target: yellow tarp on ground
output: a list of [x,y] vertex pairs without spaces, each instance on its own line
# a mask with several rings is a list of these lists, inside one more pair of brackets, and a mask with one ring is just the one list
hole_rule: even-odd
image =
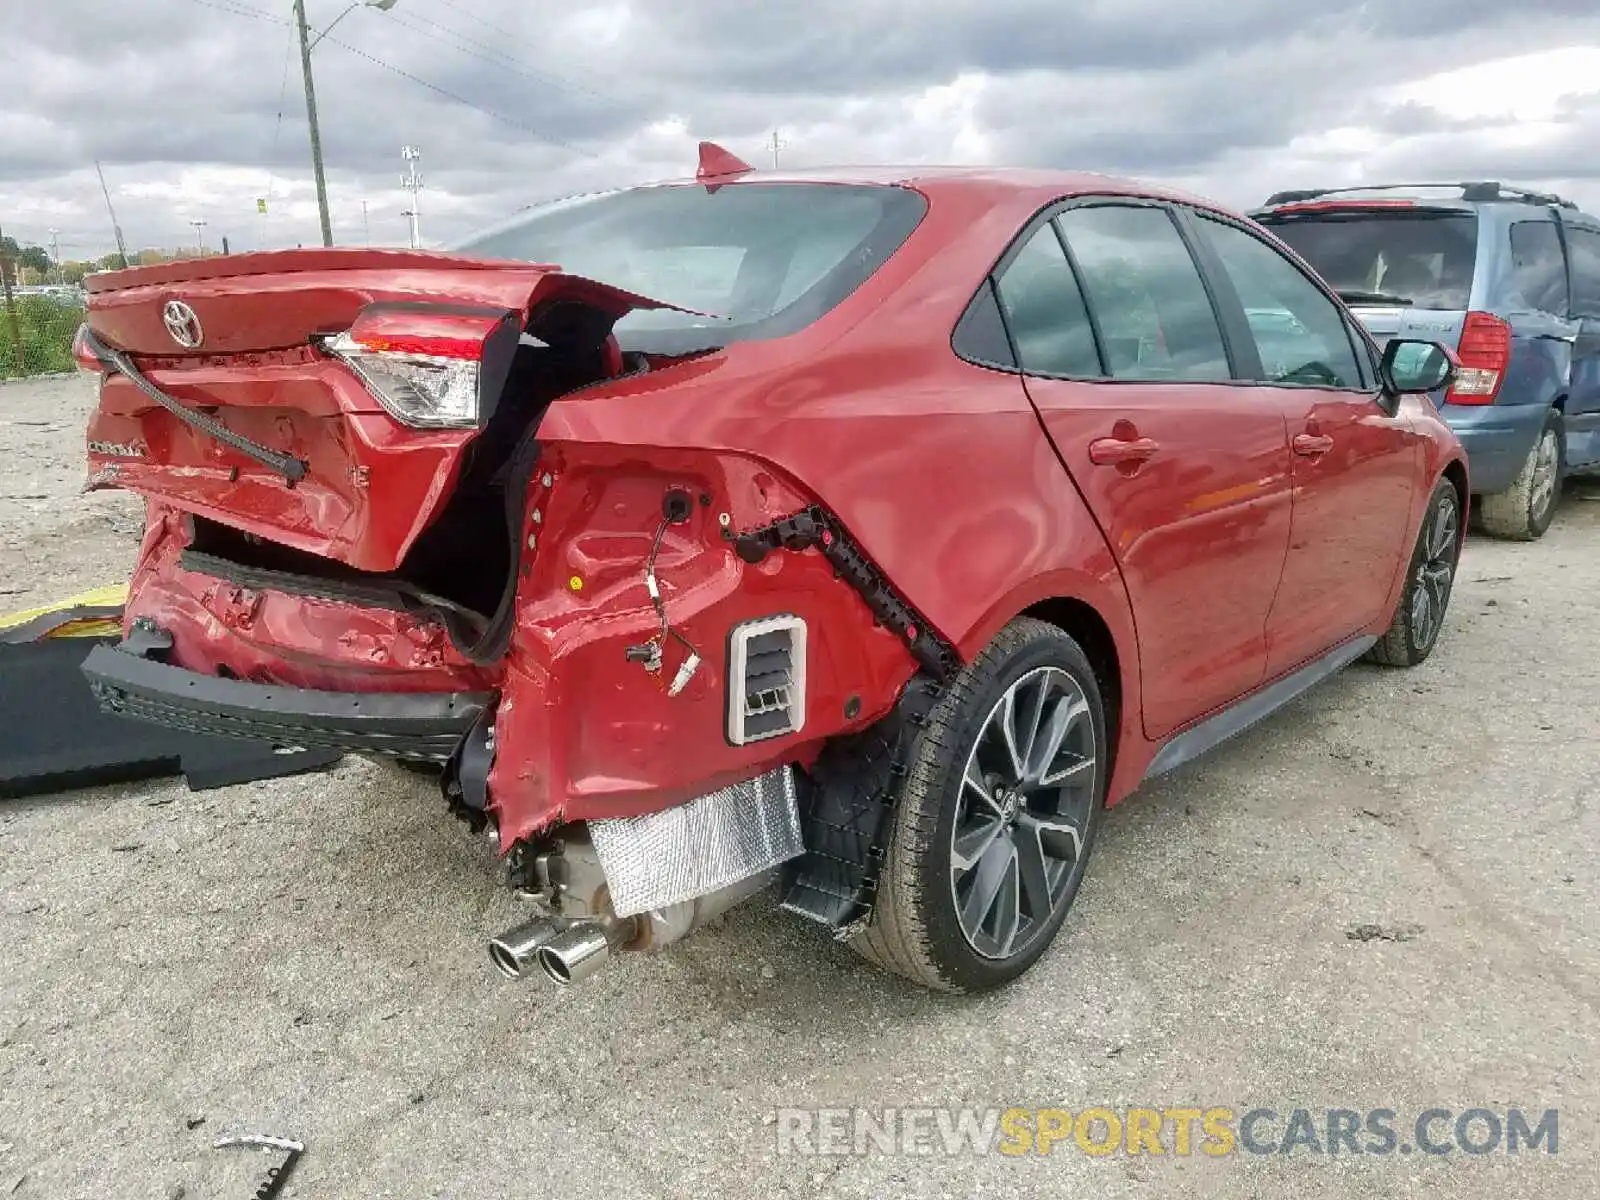
[[[41,637],[115,637],[120,631],[121,611],[127,600],[127,584],[120,584],[95,589],[40,607],[16,613],[0,615],[0,633],[37,622],[43,631],[34,635]],[[52,626],[48,620],[54,613],[60,616],[60,622]]]

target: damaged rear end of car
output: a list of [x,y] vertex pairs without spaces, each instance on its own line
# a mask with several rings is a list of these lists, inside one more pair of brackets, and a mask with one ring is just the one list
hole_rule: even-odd
[[[536,966],[561,983],[588,975],[614,950],[665,946],[764,886],[803,851],[804,774],[832,740],[866,729],[891,712],[918,671],[947,671],[954,653],[874,567],[815,493],[735,437],[707,437],[704,421],[684,421],[684,445],[628,444],[590,432],[588,405],[652,405],[655,429],[672,428],[672,413],[759,403],[761,372],[745,365],[723,319],[530,261],[419,252],[330,250],[235,256],[97,276],[75,355],[102,383],[88,435],[90,487],[121,487],[146,496],[149,508],[120,645],[96,648],[83,667],[104,706],[141,719],[290,746],[320,746],[434,765],[453,812],[499,842],[513,887],[538,901],[536,918],[490,942],[494,965],[514,977]],[[679,314],[674,340],[619,341],[618,321],[649,312]],[[905,238],[921,209],[868,229],[865,236]]]

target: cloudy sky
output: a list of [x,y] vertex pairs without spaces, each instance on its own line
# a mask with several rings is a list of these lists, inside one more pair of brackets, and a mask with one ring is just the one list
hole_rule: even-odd
[[[437,245],[542,197],[687,173],[702,136],[764,163],[776,128],[782,164],[975,162],[1087,168],[1172,182],[1244,207],[1277,188],[1386,179],[1493,178],[1557,189],[1600,211],[1600,9],[1587,0],[804,0],[398,0],[390,12],[357,7],[313,53],[336,238],[344,243],[404,244],[401,144],[423,150],[423,239]],[[298,53],[292,55],[289,0],[0,0],[0,229],[41,244],[58,227],[63,258],[88,257],[114,248],[92,163],[101,161],[131,246],[193,245],[195,219],[211,246],[226,234],[234,250],[318,241]],[[334,20],[348,0],[305,0],[313,28]]]

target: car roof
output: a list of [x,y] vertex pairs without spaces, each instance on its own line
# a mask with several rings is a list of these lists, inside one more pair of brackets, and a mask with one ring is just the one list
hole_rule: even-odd
[[1283,191],[1270,196],[1262,205],[1251,210],[1253,216],[1268,215],[1282,211],[1315,211],[1319,209],[1358,208],[1369,205],[1376,209],[1387,205],[1415,205],[1422,208],[1468,212],[1491,211],[1527,213],[1559,208],[1576,216],[1581,212],[1575,203],[1557,195],[1510,186],[1493,181],[1469,182],[1454,183],[1398,183]]
[[988,192],[1006,200],[1033,199],[1041,205],[1061,196],[1088,194],[1126,195],[1179,202],[1219,211],[1232,211],[1215,201],[1158,185],[1096,173],[1044,169],[951,165],[902,165],[894,166],[844,166],[790,170],[755,170],[722,176],[666,180],[667,184],[813,183],[858,184],[912,187],[935,201],[941,192]]

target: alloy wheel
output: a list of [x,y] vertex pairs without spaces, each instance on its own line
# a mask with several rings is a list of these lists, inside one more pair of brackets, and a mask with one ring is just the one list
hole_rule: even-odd
[[1051,925],[1051,918],[1073,893],[1072,883],[1085,866],[1084,845],[1095,795],[1098,747],[1088,701],[1074,677],[1057,667],[1033,669],[1009,685],[985,719],[967,757],[951,838],[950,885],[961,930],[974,951],[987,959],[1006,959],[1026,952]]
[[1545,428],[1536,447],[1530,499],[1530,516],[1533,525],[1541,525],[1554,499],[1560,464],[1560,443],[1555,429]]
[[1443,622],[1455,571],[1459,544],[1459,517],[1454,499],[1447,496],[1433,508],[1423,533],[1422,555],[1413,585],[1411,599],[1411,627],[1414,644],[1423,648],[1431,646]]

